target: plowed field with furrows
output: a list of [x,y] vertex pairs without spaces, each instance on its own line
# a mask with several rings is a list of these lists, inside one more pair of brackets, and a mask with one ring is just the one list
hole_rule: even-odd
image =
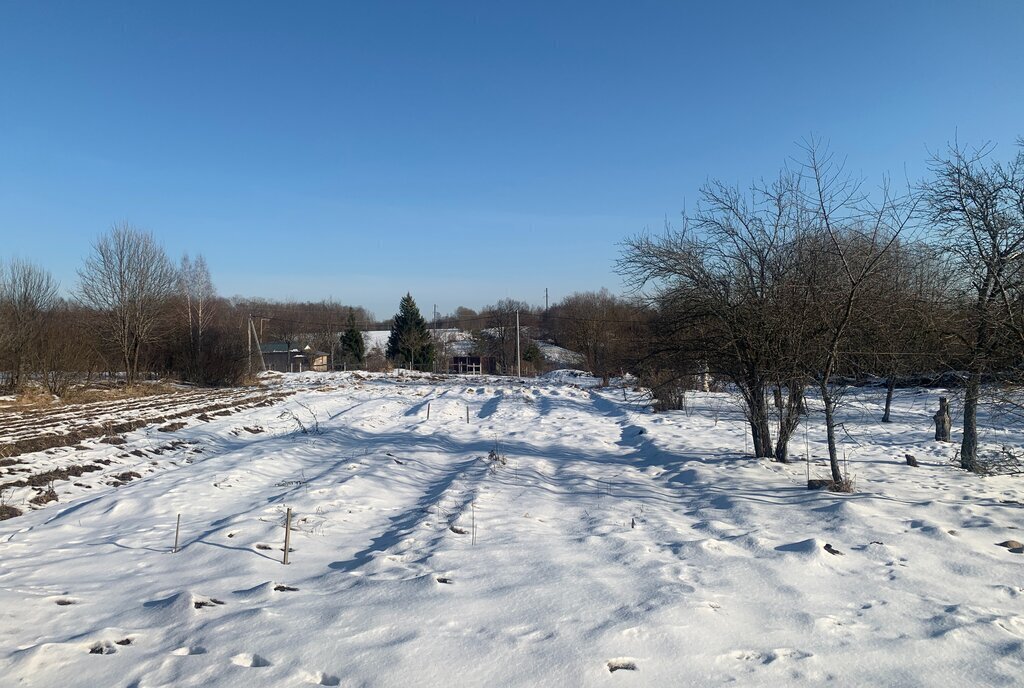
[[126,432],[153,424],[194,417],[228,415],[244,409],[270,405],[288,396],[291,392],[253,387],[239,389],[206,389],[164,393],[127,399],[99,401],[36,409],[0,410],[0,457],[7,458],[31,452],[76,444],[85,439]]

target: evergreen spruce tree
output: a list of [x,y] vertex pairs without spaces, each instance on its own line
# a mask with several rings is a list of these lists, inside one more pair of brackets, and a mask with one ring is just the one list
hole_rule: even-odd
[[365,361],[365,341],[362,333],[357,327],[353,311],[349,308],[347,327],[340,339],[342,359],[347,363],[358,365],[362,365]]
[[394,317],[386,352],[388,358],[402,364],[406,364],[415,369],[426,370],[433,361],[433,343],[425,321],[411,296],[408,292],[401,300],[399,311]]

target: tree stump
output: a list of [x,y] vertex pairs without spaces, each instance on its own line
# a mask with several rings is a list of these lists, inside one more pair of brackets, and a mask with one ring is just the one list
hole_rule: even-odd
[[949,442],[951,430],[951,417],[949,403],[947,397],[939,397],[939,409],[933,417],[936,425],[935,432],[935,441]]

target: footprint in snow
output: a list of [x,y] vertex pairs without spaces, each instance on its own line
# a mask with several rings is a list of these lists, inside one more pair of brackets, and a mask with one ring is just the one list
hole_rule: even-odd
[[231,658],[232,663],[238,666],[257,668],[268,667],[272,664],[266,659],[260,655],[251,653],[241,653]]
[[782,648],[763,653],[759,651],[749,650],[742,650],[730,652],[727,656],[738,661],[755,662],[767,665],[782,659],[789,659],[800,660],[808,658],[812,656],[811,654],[803,651],[789,648]]
[[635,660],[627,657],[608,659],[607,666],[609,673],[614,673],[617,671],[638,671],[639,669]]
[[109,641],[98,641],[89,647],[89,654],[96,654],[107,655],[114,654],[116,651],[114,644]]
[[324,686],[340,686],[340,678],[323,672],[304,672],[303,676],[303,680],[307,683]]

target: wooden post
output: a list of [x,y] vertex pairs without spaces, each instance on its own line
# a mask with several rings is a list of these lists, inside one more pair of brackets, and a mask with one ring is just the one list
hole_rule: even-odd
[[520,333],[519,312],[517,308],[516,313],[516,345],[517,367],[517,377],[522,378],[521,367]]
[[180,512],[177,516],[177,519],[174,544],[172,553],[176,553],[179,549],[179,545],[180,523],[181,517]]
[[949,403],[947,397],[939,397],[939,409],[933,417],[935,424],[935,441],[949,442],[951,430],[951,417]]
[[288,507],[286,517],[284,547],[283,564],[288,566],[289,562],[290,536],[290,526],[292,515],[292,509]]
[[428,422],[430,418],[430,411],[431,407],[430,402],[428,402],[427,409],[427,418]]
[[470,411],[469,406],[467,403],[466,410],[466,421],[468,425],[470,421]]

